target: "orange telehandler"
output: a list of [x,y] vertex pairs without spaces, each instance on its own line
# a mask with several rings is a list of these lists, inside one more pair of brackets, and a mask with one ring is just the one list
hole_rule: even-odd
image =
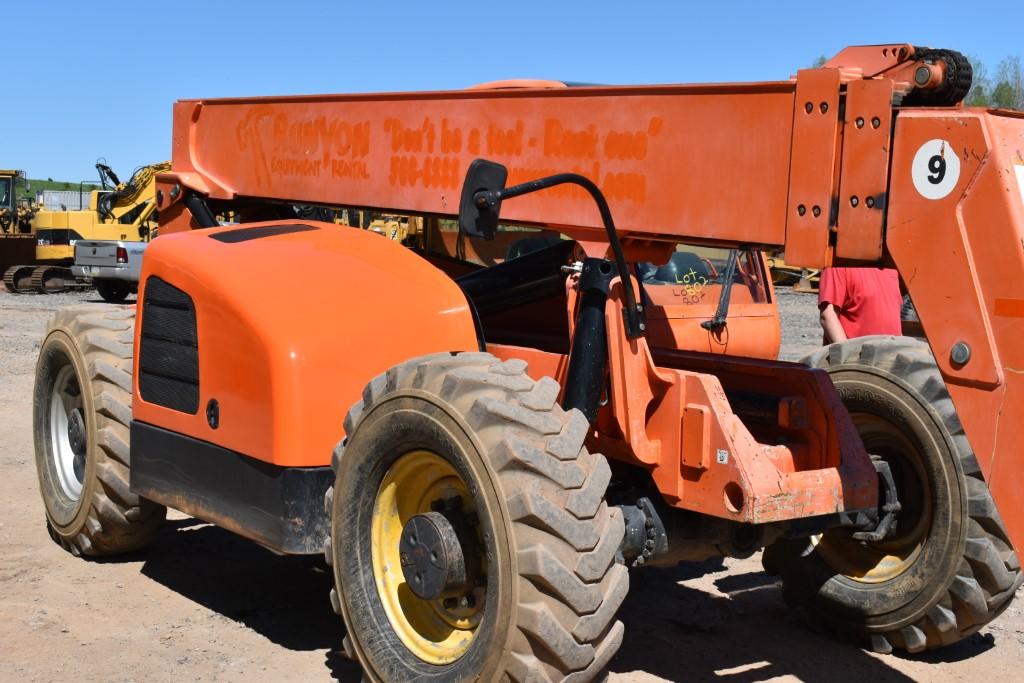
[[[848,48],[820,67],[776,83],[573,88],[557,82],[500,82],[456,92],[178,101],[174,108],[172,169],[157,178],[161,229],[144,262],[137,307],[83,307],[57,312],[40,352],[34,393],[37,463],[50,534],[74,554],[105,555],[139,549],[151,541],[168,505],[286,554],[324,553],[336,581],[330,600],[346,624],[345,650],[372,680],[591,680],[606,666],[623,639],[616,611],[627,592],[629,568],[764,551],[765,569],[780,575],[786,594],[841,632],[853,633],[877,651],[917,651],[954,643],[981,628],[1005,608],[1023,579],[1013,547],[1024,541],[1024,497],[1018,484],[1024,414],[1024,115],[962,107],[972,70],[960,53],[898,44]],[[913,300],[928,340],[871,336],[825,347],[802,365],[774,361],[779,323],[772,317],[753,333],[732,316],[772,295],[757,249],[784,250],[787,263],[806,268],[846,265],[897,267]],[[426,216],[423,240],[412,248],[357,230],[299,218],[220,227],[213,216],[232,209],[249,216],[288,203]],[[280,263],[303,264],[303,290],[262,285]],[[457,253],[434,251],[443,217],[458,218]],[[480,268],[469,256],[506,243],[505,255]]]

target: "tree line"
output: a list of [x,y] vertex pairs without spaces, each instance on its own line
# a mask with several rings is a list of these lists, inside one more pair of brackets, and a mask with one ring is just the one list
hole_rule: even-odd
[[965,101],[968,106],[985,106],[1010,109],[1024,110],[1024,78],[1020,56],[1011,56],[1000,61],[996,68],[994,77],[990,76],[986,65],[980,60],[969,57],[973,68],[973,85]]

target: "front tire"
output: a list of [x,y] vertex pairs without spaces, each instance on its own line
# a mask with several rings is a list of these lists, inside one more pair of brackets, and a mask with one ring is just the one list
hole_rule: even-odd
[[[589,453],[583,444],[589,424],[579,411],[564,412],[556,403],[559,387],[550,377],[534,383],[521,360],[501,361],[486,353],[438,354],[406,362],[373,379],[345,421],[346,439],[335,453],[336,484],[326,498],[332,521],[331,541],[325,551],[336,578],[331,601],[346,623],[345,651],[360,662],[372,681],[554,680],[590,681],[600,674],[622,642],[623,626],[614,616],[628,589],[628,569],[614,559],[624,534],[621,512],[603,501],[611,473],[604,456]],[[446,598],[421,598],[410,588],[409,559],[397,546],[410,536],[414,521],[439,510],[466,530],[462,545],[472,577]]]
[[828,372],[869,453],[883,457],[892,469],[902,507],[894,534],[875,544],[852,540],[850,530],[834,529],[812,539],[781,540],[764,551],[765,568],[780,575],[787,598],[807,608],[811,616],[841,633],[867,641],[875,651],[886,653],[896,649],[916,652],[955,643],[982,628],[1006,608],[1023,579],[1019,563],[929,349],[924,342],[906,337],[864,337],[825,347],[803,361]]
[[132,552],[150,544],[165,516],[166,509],[129,491],[129,427],[131,418],[132,356],[135,307],[111,307],[94,304],[60,309],[51,320],[37,360],[33,421],[37,472],[50,536],[73,555],[104,556]]

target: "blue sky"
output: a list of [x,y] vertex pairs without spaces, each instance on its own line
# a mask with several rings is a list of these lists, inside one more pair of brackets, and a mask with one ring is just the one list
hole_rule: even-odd
[[88,2],[8,0],[0,14],[5,72],[11,74],[0,109],[0,167],[24,168],[30,176],[76,181],[94,177],[93,162],[102,155],[123,176],[139,165],[169,157],[171,105],[176,98],[459,88],[482,81],[525,76],[587,82],[630,83],[782,80],[820,55],[831,55],[846,45],[903,42],[956,49],[980,58],[993,72],[997,61],[1010,54],[1024,55],[1024,0],[910,3],[886,2],[631,2],[515,0],[511,2],[371,2],[284,0],[247,0]]

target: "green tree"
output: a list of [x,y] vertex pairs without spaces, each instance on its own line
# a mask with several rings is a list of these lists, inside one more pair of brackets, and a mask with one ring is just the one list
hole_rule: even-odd
[[1024,73],[1022,69],[1020,57],[1012,56],[1001,61],[997,69],[997,83],[992,92],[991,98],[993,106],[1003,108],[1024,110]]
[[988,77],[987,68],[981,60],[968,55],[968,58],[971,63],[973,71],[973,78],[971,88],[964,102],[969,106],[989,106],[991,102],[992,85]]
[[1014,90],[1010,83],[1005,81],[1000,81],[993,90],[991,100],[991,105],[996,108],[1011,109],[1016,107],[1016,99]]
[[825,55],[821,55],[815,59],[810,68],[819,68],[823,66],[827,62],[827,58]]

